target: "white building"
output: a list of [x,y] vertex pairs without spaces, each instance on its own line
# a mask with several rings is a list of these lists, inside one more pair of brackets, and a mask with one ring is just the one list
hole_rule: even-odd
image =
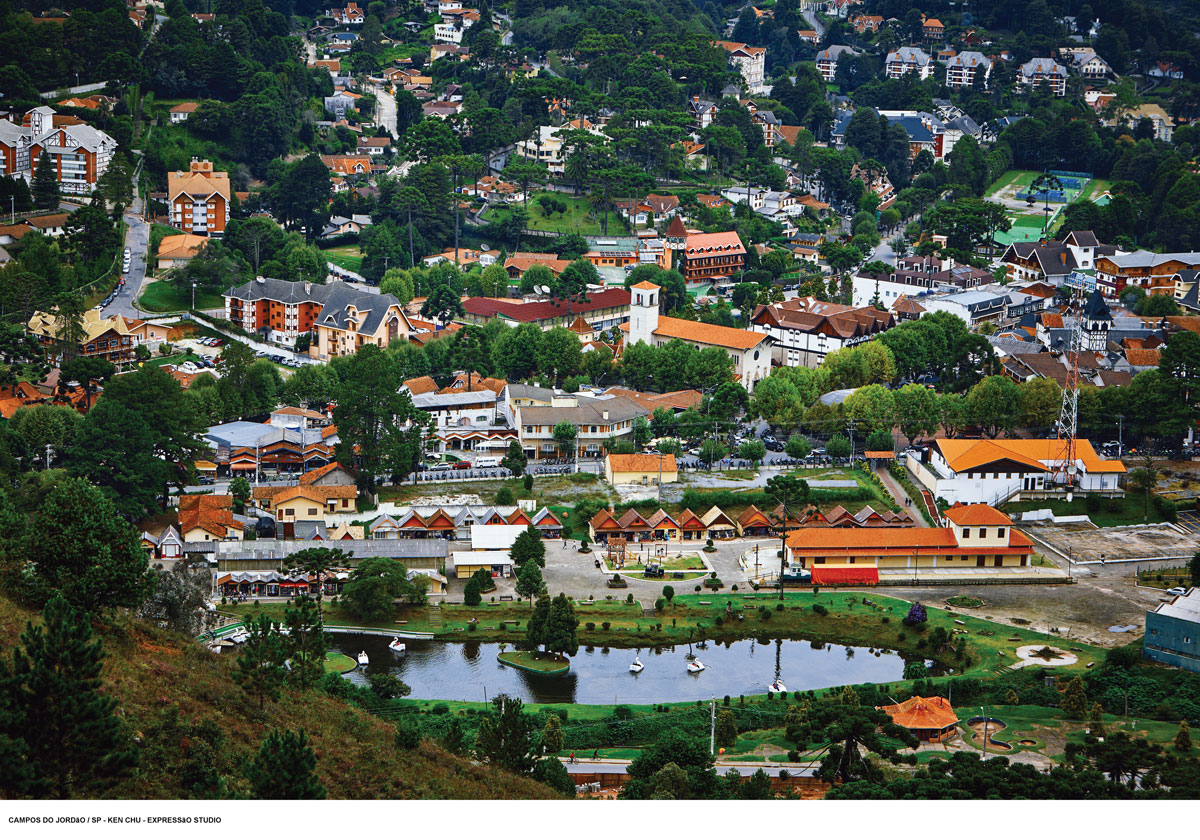
[[1020,66],[1018,73],[1018,85],[1032,89],[1043,83],[1048,84],[1051,91],[1055,96],[1065,96],[1066,88],[1067,71],[1064,66],[1048,58],[1034,58]]
[[764,84],[765,72],[765,48],[753,46],[737,42],[721,41],[717,44],[725,50],[729,62],[737,68],[748,88],[753,92],[763,92],[765,88]]
[[897,79],[909,73],[915,73],[919,79],[926,79],[932,74],[932,68],[931,57],[923,50],[917,47],[909,46],[903,46],[887,55],[885,65],[885,73],[888,78]]
[[559,134],[575,130],[584,130],[602,138],[603,134],[594,124],[583,118],[568,122],[561,126],[540,126],[536,134],[531,139],[519,141],[516,145],[514,153],[529,160],[535,160],[545,164],[551,175],[562,176],[565,170],[565,157],[562,140]]
[[818,367],[829,353],[866,342],[895,324],[893,316],[872,306],[854,307],[821,301],[810,296],[757,307],[751,319],[750,329],[771,337],[773,361],[780,366]]
[[627,346],[640,341],[652,346],[662,346],[677,338],[700,349],[719,346],[734,360],[734,373],[740,383],[752,394],[756,383],[771,373],[771,340],[767,334],[665,316],[659,314],[659,287],[644,280],[631,288],[630,321],[621,328],[628,331]]
[[951,88],[958,87],[972,87],[975,83],[978,76],[982,73],[982,85],[986,88],[989,82],[992,68],[992,61],[978,51],[963,51],[946,62],[946,85]]
[[1123,462],[1100,460],[1089,441],[1082,439],[1075,440],[1073,458],[1068,459],[1067,441],[1055,439],[939,440],[934,441],[922,460],[910,458],[908,464],[916,479],[937,498],[953,503],[997,505],[1026,498],[1041,498],[1066,494],[1068,474],[1074,474],[1076,492],[1116,496],[1125,495],[1119,480],[1126,471]]

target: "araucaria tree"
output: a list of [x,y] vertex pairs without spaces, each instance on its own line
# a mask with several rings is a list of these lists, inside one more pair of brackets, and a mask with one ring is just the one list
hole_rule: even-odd
[[[377,475],[385,472],[402,479],[413,471],[421,458],[423,428],[429,418],[414,408],[410,396],[400,391],[402,380],[399,368],[393,364],[382,349],[373,345],[366,345],[340,365],[334,419],[340,433],[337,451],[339,463],[359,465],[359,488],[365,492],[374,493]],[[406,420],[413,420],[412,425],[406,428]]]
[[115,712],[117,701],[100,693],[103,652],[100,640],[93,641],[89,616],[73,609],[61,595],[54,595],[43,608],[44,626],[28,624],[12,657],[11,671],[6,662],[0,665],[0,756],[17,760],[0,771],[0,790],[6,797],[27,796],[63,798],[96,794],[126,774],[136,762],[136,749],[121,732]]
[[237,658],[233,677],[246,693],[258,700],[260,709],[264,709],[266,701],[278,699],[287,676],[287,671],[284,664],[287,658],[287,648],[277,626],[267,616],[263,615],[247,623],[250,638],[243,645],[241,654]]
[[476,738],[476,750],[480,757],[491,763],[511,772],[523,774],[531,772],[535,764],[535,724],[532,717],[524,713],[522,700],[501,695],[494,698],[492,702],[494,712],[481,720]]
[[306,733],[302,729],[297,732],[272,730],[264,740],[247,774],[253,797],[257,799],[286,800],[314,800],[326,798],[326,791],[316,775],[316,757],[308,742]]
[[138,608],[151,592],[153,577],[149,571],[148,556],[134,528],[119,516],[112,502],[100,491],[82,479],[72,478],[61,481],[52,489],[34,515],[29,532],[38,536],[27,541],[26,557],[35,594],[47,597],[60,592],[72,606],[90,612],[115,607]]

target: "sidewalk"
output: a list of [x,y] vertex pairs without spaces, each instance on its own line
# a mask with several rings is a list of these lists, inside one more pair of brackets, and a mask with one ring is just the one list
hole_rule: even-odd
[[907,506],[904,502],[907,496],[905,491],[886,469],[872,469],[881,480],[888,491],[899,505],[906,510],[919,527],[927,527],[928,523],[915,500],[909,499]]

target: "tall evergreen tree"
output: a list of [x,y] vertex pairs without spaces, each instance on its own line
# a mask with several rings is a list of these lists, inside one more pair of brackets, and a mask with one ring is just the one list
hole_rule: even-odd
[[246,693],[257,698],[261,709],[265,707],[265,701],[278,699],[287,674],[284,664],[287,654],[287,650],[277,626],[267,616],[262,615],[246,624],[251,637],[243,645],[242,652],[237,659],[233,677]]
[[328,638],[323,626],[322,617],[314,600],[306,595],[301,595],[296,600],[294,608],[286,608],[284,615],[284,624],[288,627],[287,645],[291,667],[288,677],[291,683],[304,688],[311,687],[321,680],[324,674],[324,658],[328,648]]
[[550,605],[545,625],[544,638],[545,649],[549,652],[572,656],[578,652],[577,629],[579,622],[575,615],[573,603],[561,592]]
[[101,791],[127,772],[136,764],[136,751],[120,730],[118,718],[113,713],[118,702],[100,693],[103,652],[100,640],[93,641],[88,615],[75,611],[61,595],[54,595],[43,608],[44,627],[28,624],[20,640],[23,648],[15,649],[8,701],[0,705],[12,709],[21,729],[4,733],[12,742],[20,736],[26,744],[25,761],[36,781],[32,789],[58,799]]
[[247,774],[254,798],[277,800],[314,800],[326,798],[326,791],[316,775],[316,757],[308,742],[304,729],[295,732],[272,730],[264,740]]
[[43,150],[38,162],[32,181],[32,191],[35,207],[41,210],[55,209],[59,206],[60,198],[60,192],[54,164],[48,152]]

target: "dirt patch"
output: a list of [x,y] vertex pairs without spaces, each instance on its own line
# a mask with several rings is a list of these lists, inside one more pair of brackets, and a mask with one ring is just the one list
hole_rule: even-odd
[[987,749],[1002,752],[1012,752],[1012,746],[1004,741],[997,741],[996,736],[1008,727],[1003,721],[996,719],[988,719],[985,724],[984,719],[971,719],[967,725],[974,733],[972,740],[977,744],[982,745],[984,741],[985,727],[986,725]]
[[1029,529],[1030,533],[1064,556],[1071,557],[1077,562],[1113,561],[1191,556],[1200,546],[1200,539],[1184,534],[1167,524],[1142,525],[1078,530],[1062,526],[1042,526]]

